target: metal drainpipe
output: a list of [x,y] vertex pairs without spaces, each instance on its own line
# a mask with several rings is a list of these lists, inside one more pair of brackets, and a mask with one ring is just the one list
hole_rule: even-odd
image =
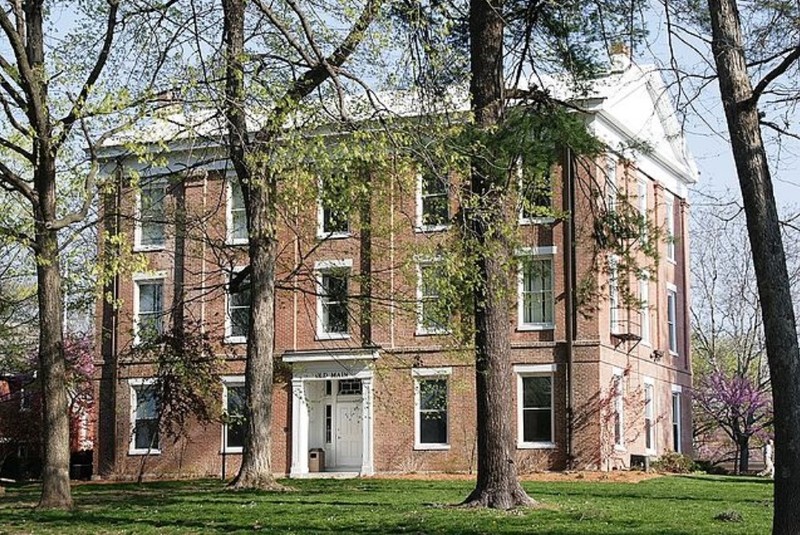
[[565,267],[566,275],[565,279],[566,345],[566,371],[565,375],[566,397],[566,452],[567,468],[572,469],[574,464],[573,451],[574,420],[573,405],[573,359],[576,325],[575,280],[576,276],[575,261],[575,234],[574,230],[575,216],[574,182],[575,178],[573,154],[568,147],[565,151],[565,167],[566,176],[564,194],[564,202],[568,215],[565,224]]

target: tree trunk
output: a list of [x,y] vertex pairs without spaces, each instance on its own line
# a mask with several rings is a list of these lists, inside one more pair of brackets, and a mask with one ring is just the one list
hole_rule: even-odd
[[[507,209],[509,194],[504,185],[507,179],[503,170],[491,169],[491,155],[477,154],[472,157],[470,193],[478,204],[467,212],[464,238],[474,257],[478,278],[473,307],[475,326],[478,470],[476,487],[466,499],[464,505],[505,509],[533,503],[519,483],[515,459],[515,443],[509,415],[513,406],[511,383],[512,377],[510,364],[509,313],[512,307],[507,282],[513,279],[513,257],[510,245],[504,236],[511,210]],[[502,17],[502,1],[470,0],[471,71],[472,75],[470,90],[475,123],[478,131],[489,131],[502,123],[504,114],[503,43],[504,23]]]
[[740,18],[735,0],[709,0],[712,29],[712,46],[716,64],[722,100],[726,115],[734,157],[741,188],[761,303],[774,404],[776,474],[775,479],[773,535],[795,533],[800,523],[800,353],[784,252],[770,174],[762,139],[756,102],[747,70]]
[[241,467],[231,486],[237,489],[279,489],[284,488],[275,482],[271,466],[271,435],[273,376],[275,272],[277,254],[276,223],[276,184],[273,176],[260,166],[262,173],[253,173],[254,163],[247,153],[249,149],[249,139],[244,109],[244,24],[245,2],[241,0],[224,0],[226,71],[226,115],[229,133],[228,140],[229,156],[236,171],[246,205],[249,242],[251,313],[249,318],[245,382],[246,403],[245,408],[246,429]]
[[749,472],[749,436],[740,436],[737,441],[738,453],[738,473],[745,474]]
[[63,304],[57,232],[48,229],[44,222],[55,220],[55,167],[44,164],[37,174],[36,184],[39,190],[41,211],[37,211],[36,252],[39,316],[39,371],[42,391],[43,443],[42,492],[39,508],[67,509],[72,507],[69,473],[70,458],[68,397],[66,385],[66,366],[63,343]]

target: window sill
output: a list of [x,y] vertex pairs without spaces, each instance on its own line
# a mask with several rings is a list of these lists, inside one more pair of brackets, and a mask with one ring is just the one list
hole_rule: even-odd
[[675,358],[679,358],[680,355],[676,352],[672,350],[669,350],[669,354],[673,357]]
[[154,252],[161,251],[165,250],[166,246],[165,244],[153,245],[143,245],[139,244],[133,246],[133,252],[137,253],[140,252]]
[[551,224],[555,222],[555,218],[551,217],[541,217],[525,218],[521,217],[518,222],[519,225],[538,225]]
[[349,231],[340,231],[336,232],[317,232],[317,239],[322,240],[332,240],[350,238],[353,234]]
[[614,447],[614,451],[617,452],[627,452],[627,448],[618,444],[615,444]]
[[550,330],[554,330],[555,326],[554,324],[519,324],[516,329],[518,332],[541,331]]
[[154,455],[160,455],[162,450],[156,449],[148,450],[146,449],[131,449],[127,452],[129,456],[133,456]]
[[243,452],[243,447],[230,447],[226,448],[223,448],[220,452],[221,455],[240,454],[244,453]]
[[553,442],[523,442],[517,444],[517,449],[527,450],[540,449],[555,449],[557,445]]
[[225,345],[226,344],[246,344],[247,342],[247,337],[241,336],[226,336],[224,340]]
[[414,230],[417,233],[432,233],[441,232],[449,230],[450,225],[424,225],[420,226],[416,226]]
[[450,444],[423,444],[415,443],[414,448],[415,451],[445,451],[450,450]]
[[324,333],[326,332],[319,333],[319,331],[316,335],[316,340],[320,341],[325,340],[346,340],[351,338],[350,333]]
[[657,451],[654,449],[645,449],[644,452],[646,456],[653,456],[653,457],[657,456]]
[[677,265],[677,261],[675,258],[671,258],[667,257],[666,259],[667,263],[674,265]]
[[426,329],[418,326],[415,332],[415,336],[421,337],[432,336],[437,336],[446,335],[452,333],[452,331],[445,329]]
[[248,245],[249,243],[249,239],[245,238],[230,238],[230,237],[226,239],[226,245],[229,246],[237,246]]

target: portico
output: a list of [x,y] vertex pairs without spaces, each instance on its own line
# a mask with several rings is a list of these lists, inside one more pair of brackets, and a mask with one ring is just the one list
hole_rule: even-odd
[[374,473],[373,450],[373,382],[374,376],[373,365],[379,354],[374,350],[349,350],[345,352],[294,352],[284,354],[282,361],[292,366],[291,477],[309,477],[309,450],[319,448],[325,452],[325,471],[344,472],[370,476]]

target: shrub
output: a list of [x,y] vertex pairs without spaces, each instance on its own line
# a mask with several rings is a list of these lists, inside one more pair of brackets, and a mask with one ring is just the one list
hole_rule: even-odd
[[693,460],[688,456],[675,452],[667,452],[651,465],[657,471],[670,473],[683,474],[694,472],[696,466]]

